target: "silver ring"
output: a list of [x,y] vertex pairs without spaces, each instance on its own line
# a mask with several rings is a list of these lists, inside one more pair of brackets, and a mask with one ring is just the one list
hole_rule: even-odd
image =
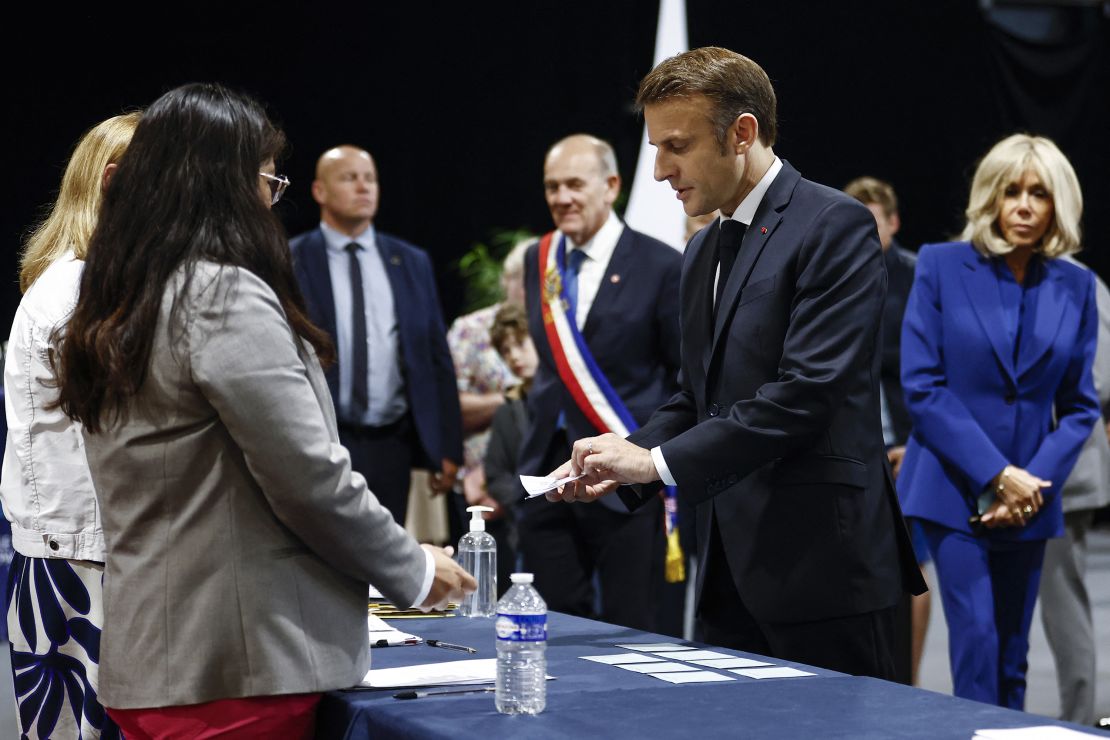
[[1022,513],[1026,515],[1032,514],[1033,510],[1033,508],[1031,505],[1027,505],[1021,509]]
[[594,452],[593,447],[592,441],[588,441],[588,451],[591,455]]

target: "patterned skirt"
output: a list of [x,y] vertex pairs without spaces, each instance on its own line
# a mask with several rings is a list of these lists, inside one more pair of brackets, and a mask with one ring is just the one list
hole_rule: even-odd
[[7,618],[13,675],[22,738],[78,738],[86,740],[121,738],[119,730],[104,711],[97,698],[99,650],[103,619],[102,600],[103,564],[87,561],[26,557],[16,553],[11,564],[7,586],[8,611]]

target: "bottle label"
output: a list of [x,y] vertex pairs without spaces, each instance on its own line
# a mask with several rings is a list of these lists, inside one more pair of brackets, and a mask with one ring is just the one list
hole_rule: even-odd
[[517,642],[531,642],[546,641],[547,637],[546,622],[546,614],[525,615],[515,614],[507,614],[498,612],[495,627],[498,640]]

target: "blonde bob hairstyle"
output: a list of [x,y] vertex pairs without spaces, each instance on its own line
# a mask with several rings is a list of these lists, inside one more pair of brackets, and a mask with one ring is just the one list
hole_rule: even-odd
[[85,259],[88,244],[97,224],[99,209],[102,199],[104,169],[110,164],[117,164],[128,146],[141,116],[139,111],[108,118],[86,132],[75,147],[64,172],[57,198],[45,220],[34,230],[27,240],[21,259],[20,288],[24,294],[51,264],[71,249],[77,259]]
[[1052,222],[1035,251],[1052,259],[1080,251],[1080,219],[1082,212],[1082,195],[1074,169],[1058,147],[1050,139],[1022,134],[1015,134],[1000,141],[989,151],[980,163],[973,178],[968,206],[966,212],[967,223],[961,235],[962,240],[970,241],[979,252],[988,257],[1010,253],[1014,248],[1002,236],[998,223],[1004,192],[1010,184],[1018,182],[1027,171],[1034,172],[1052,197],[1054,208]]

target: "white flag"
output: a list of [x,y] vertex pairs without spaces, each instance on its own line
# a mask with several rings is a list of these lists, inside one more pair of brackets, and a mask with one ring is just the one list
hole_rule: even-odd
[[[643,132],[639,155],[624,220],[633,228],[656,238],[680,250],[684,249],[686,217],[681,203],[668,183],[654,181],[654,168],[655,150],[648,142],[646,125]],[[657,65],[666,58],[688,50],[685,0],[661,0],[655,46],[653,66]]]

